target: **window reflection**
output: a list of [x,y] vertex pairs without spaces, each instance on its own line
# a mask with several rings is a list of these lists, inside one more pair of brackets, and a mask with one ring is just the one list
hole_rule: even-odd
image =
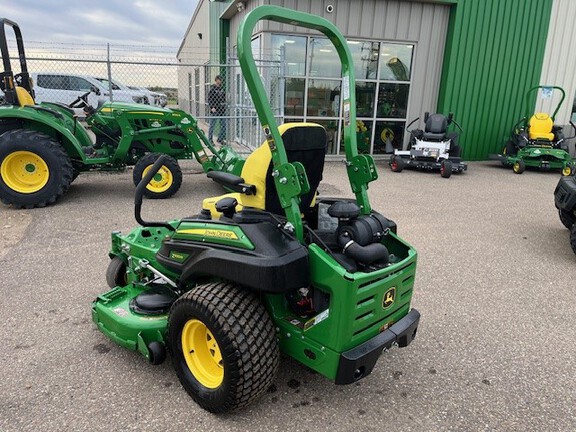
[[405,118],[407,110],[409,88],[409,84],[380,83],[378,94],[377,117],[394,118]]
[[404,128],[405,122],[397,122],[377,121],[374,139],[374,143],[373,154],[378,154],[393,153],[394,149],[402,149],[402,146],[404,134]]
[[341,77],[341,65],[339,57],[333,44],[329,39],[326,38],[310,37],[309,58],[309,75],[316,77]]
[[357,117],[372,117],[374,108],[375,97],[376,83],[372,82],[356,82],[356,99],[357,111],[356,113]]
[[348,41],[348,45],[352,55],[354,66],[356,79],[376,79],[379,56],[379,49],[380,45],[378,42],[360,41]]
[[[372,130],[374,122],[369,120],[365,120],[357,119],[356,124],[356,137],[358,152],[364,154],[370,154]],[[340,153],[345,153],[344,136],[344,131],[342,127],[342,132],[340,142]]]
[[275,60],[281,60],[281,49],[284,49],[285,73],[289,76],[301,76],[305,75],[306,46],[307,38],[303,37],[287,35],[272,35],[272,48]]
[[380,78],[384,80],[405,81],[409,81],[410,79],[413,45],[389,44],[383,43],[380,61]]
[[329,117],[338,116],[339,112],[340,90],[340,80],[328,80],[310,79],[308,85],[308,92],[307,115],[321,117]]
[[305,80],[300,78],[287,78],[285,86],[285,115],[294,116],[304,116],[304,104],[305,84]]

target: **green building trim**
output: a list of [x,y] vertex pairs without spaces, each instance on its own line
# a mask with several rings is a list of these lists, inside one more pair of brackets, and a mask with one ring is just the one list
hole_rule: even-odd
[[[437,110],[443,113],[453,112],[464,130],[460,140],[463,148],[463,157],[468,160],[485,160],[490,153],[500,152],[515,123],[527,110],[525,94],[528,89],[539,84],[553,0],[456,0],[451,7]],[[535,105],[536,97],[535,93],[528,102],[530,108]]]

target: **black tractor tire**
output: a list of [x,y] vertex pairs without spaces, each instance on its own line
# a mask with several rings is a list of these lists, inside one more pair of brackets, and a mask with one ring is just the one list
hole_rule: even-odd
[[452,174],[452,168],[453,170],[452,162],[448,160],[445,160],[441,162],[441,164],[440,173],[442,178],[450,178]]
[[5,132],[0,137],[0,201],[16,208],[25,208],[44,207],[57,201],[68,189],[72,181],[73,169],[70,158],[61,145],[54,139],[47,135],[33,130],[16,129]]
[[[157,182],[153,179],[144,191],[144,196],[151,199],[162,199],[169,198],[177,192],[181,186],[182,182],[182,172],[177,160],[170,156],[166,156],[166,160],[158,174],[163,178]],[[133,175],[134,184],[137,186],[143,177],[146,169],[152,166],[161,155],[160,153],[148,153],[138,160],[134,166]]]
[[[257,296],[252,292],[227,282],[218,282],[198,286],[180,297],[171,307],[168,325],[168,346],[176,373],[183,387],[194,400],[203,408],[214,413],[222,413],[244,407],[264,393],[273,382],[279,365],[279,348],[274,324],[264,306]],[[182,348],[185,342],[189,351],[188,360],[213,368],[221,354],[221,360],[217,363],[222,370],[222,374],[211,387],[203,384],[193,371],[197,366],[190,367]],[[217,356],[211,348],[208,359],[201,344],[189,344],[184,337],[187,326],[205,326],[206,331],[203,342],[215,339]]]
[[570,236],[570,244],[573,251],[576,255],[576,224],[574,224],[571,229]]
[[110,262],[106,272],[106,280],[109,287],[113,288],[117,286],[126,286],[127,284],[126,264],[120,256],[115,256]]
[[390,169],[394,172],[400,172],[404,169],[405,165],[405,161],[399,156],[392,156],[389,163],[390,167]]
[[513,169],[513,172],[517,174],[521,174],[525,171],[526,167],[525,162],[521,159],[520,159],[512,165]]
[[559,209],[559,216],[560,220],[564,226],[568,229],[571,229],[574,224],[576,221],[576,217],[574,213],[563,209]]

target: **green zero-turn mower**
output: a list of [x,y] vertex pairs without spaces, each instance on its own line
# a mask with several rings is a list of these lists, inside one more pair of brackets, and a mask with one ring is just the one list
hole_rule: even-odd
[[[196,158],[206,172],[214,170],[240,174],[244,161],[229,147],[225,146],[218,150],[213,147],[193,117],[181,110],[159,108],[146,105],[111,102],[104,103],[96,109],[88,105],[87,98],[90,92],[80,95],[70,106],[56,103],[35,104],[33,85],[27,67],[21,31],[17,24],[7,19],[0,19],[0,49],[4,70],[1,74],[0,89],[4,92],[5,104],[0,106],[0,201],[18,208],[43,207],[54,202],[66,192],[73,181],[80,173],[88,171],[118,171],[134,165],[133,177],[136,185],[162,153],[166,155],[165,163],[146,188],[145,195],[151,198],[168,198],[178,190],[182,181],[182,173],[177,160]],[[16,75],[12,71],[5,31],[7,25],[13,29],[16,37],[21,71]],[[82,108],[86,116],[86,122],[95,136],[94,143],[76,115],[73,108]]]
[[[273,6],[261,6],[248,13],[239,28],[237,45],[240,64],[267,140],[247,160],[241,178],[228,173],[214,173],[211,178],[238,192],[206,200],[199,215],[166,222],[145,222],[141,216],[142,194],[145,183],[164,162],[159,158],[136,189],[135,215],[141,226],[126,234],[113,232],[107,281],[111,289],[92,302],[92,317],[99,330],[119,345],[139,352],[155,365],[163,361],[169,351],[177,375],[185,389],[200,406],[214,413],[243,407],[265,392],[274,379],[282,352],[339,384],[350,384],[370,374],[380,354],[394,346],[405,347],[414,339],[421,314],[410,306],[416,269],[416,251],[396,234],[396,224],[371,209],[367,193],[368,183],[378,178],[372,157],[358,153],[356,142],[355,80],[351,54],[344,37],[332,23],[317,16]],[[277,126],[251,53],[251,36],[256,24],[263,19],[314,29],[329,37],[342,61],[345,161],[354,199],[320,199],[315,193],[322,176],[327,135],[322,125],[299,123]]]
[[554,124],[555,118],[565,98],[565,91],[559,86],[534,86],[526,92],[527,113],[531,112],[529,105],[532,92],[540,90],[551,94],[554,89],[561,93],[560,100],[551,116],[547,113],[536,113],[529,118],[528,114],[519,120],[514,127],[510,137],[501,154],[490,155],[491,159],[500,160],[503,165],[512,167],[514,173],[522,174],[528,166],[545,170],[558,169],[566,176],[571,174],[576,169],[576,163],[569,154],[566,141],[576,136],[576,126],[570,121],[575,134],[569,137],[565,137],[561,126]]

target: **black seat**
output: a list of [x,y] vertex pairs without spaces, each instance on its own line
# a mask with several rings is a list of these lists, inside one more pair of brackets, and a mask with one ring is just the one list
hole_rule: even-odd
[[[244,207],[249,207],[277,214],[283,213],[272,172],[273,168],[271,153],[267,143],[264,143],[247,158],[240,177],[233,176],[209,175],[213,180],[219,181],[228,188],[237,192],[216,197],[206,198],[203,202],[203,209],[209,210],[213,217],[219,217],[220,213],[215,206],[218,201],[226,197],[233,197],[238,201],[237,212]],[[310,191],[300,196],[301,201],[300,206],[302,213],[306,214],[313,202],[319,184],[322,178],[327,142],[326,130],[320,125],[312,123],[287,123],[279,126],[279,128],[289,162],[299,162],[304,166],[310,186]]]
[[448,125],[448,120],[446,116],[442,114],[430,114],[425,123],[425,130],[423,136],[424,140],[435,141],[443,141],[446,137],[446,133]]

